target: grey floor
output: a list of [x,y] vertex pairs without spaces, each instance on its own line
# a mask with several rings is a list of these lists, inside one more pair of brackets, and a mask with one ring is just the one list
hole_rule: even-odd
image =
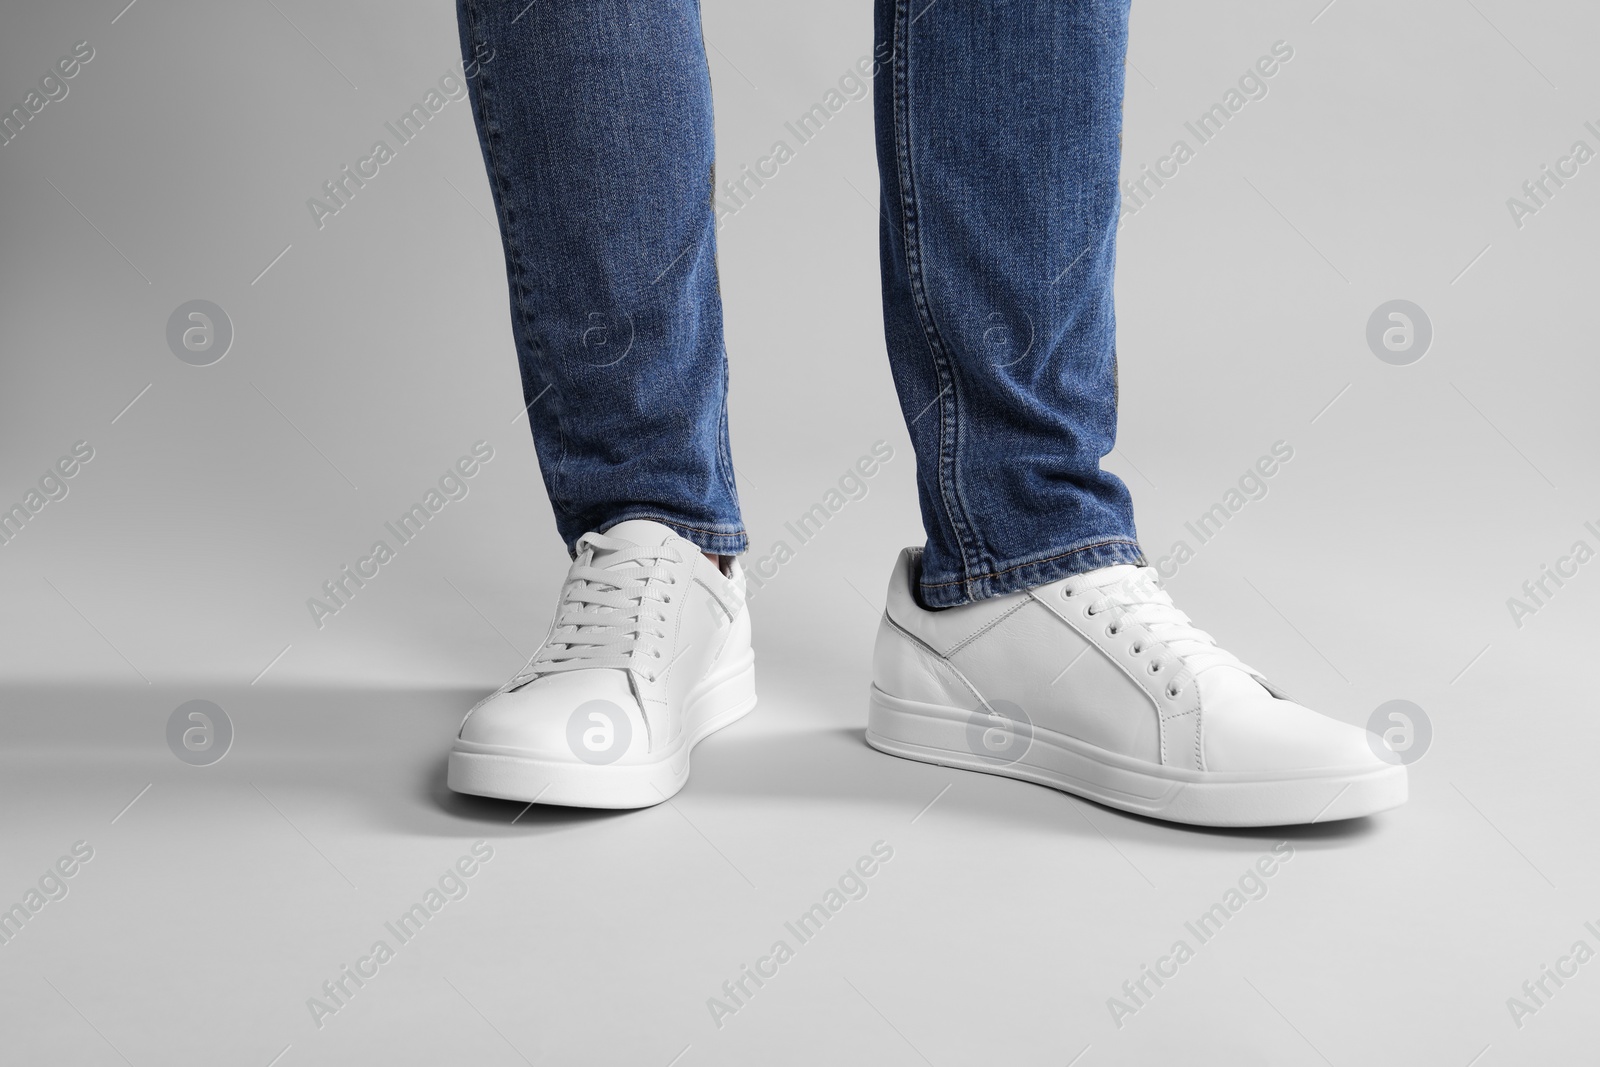
[[[740,485],[757,559],[879,439],[896,457],[753,600],[761,706],[696,751],[692,783],[671,804],[627,815],[551,811],[449,794],[442,757],[465,707],[516,669],[543,630],[564,567],[521,414],[492,211],[466,107],[452,102],[371,188],[319,231],[304,203],[455,61],[448,3],[70,3],[5,7],[0,40],[0,103],[8,107],[80,39],[95,56],[0,154],[0,505],[10,506],[80,440],[95,453],[0,555],[0,907],[38,905],[0,952],[0,1061],[87,1064],[967,1064],[1545,1064],[1590,1057],[1600,998],[1595,656],[1600,507],[1590,314],[1599,188],[1584,166],[1519,225],[1506,202],[1581,139],[1600,148],[1594,12],[1569,3],[1136,4],[1123,172],[1154,162],[1278,40],[1295,58],[1122,227],[1118,281],[1123,431],[1108,464],[1130,483],[1150,555],[1192,550],[1168,584],[1195,619],[1309,705],[1363,725],[1407,700],[1415,737],[1411,803],[1374,819],[1273,832],[1206,832],[1136,819],[1033,786],[890,759],[862,742],[870,642],[894,550],[919,538],[910,453],[880,349],[870,106],[852,102],[720,234]],[[871,46],[868,4],[716,1],[705,12],[724,169],[756,159]],[[469,491],[339,613],[317,625],[305,604],[478,440],[496,449]],[[220,361],[194,367],[168,347],[168,317],[197,298],[223,308],[234,338]],[[168,746],[173,713],[197,699],[233,734],[222,759],[193,766]],[[1279,441],[1294,456],[1203,545],[1188,529]],[[1379,358],[1367,323],[1396,299],[1418,306],[1432,331],[1428,349]],[[882,860],[812,939],[788,929],[876,847]],[[323,990],[383,939],[396,951],[336,1005]],[[403,945],[387,928],[445,878],[436,913]],[[1143,974],[1182,939],[1194,952],[1160,987]],[[782,940],[793,950],[759,988],[742,976]],[[1204,943],[1186,926],[1230,899],[1239,906]]]

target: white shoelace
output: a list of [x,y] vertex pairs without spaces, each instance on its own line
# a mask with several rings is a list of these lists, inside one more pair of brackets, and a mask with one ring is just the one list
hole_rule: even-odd
[[[1152,638],[1161,642],[1165,651],[1156,655],[1151,664],[1152,671],[1161,669],[1163,654],[1172,654],[1182,662],[1184,669],[1168,682],[1167,695],[1177,697],[1189,680],[1212,668],[1231,667],[1252,675],[1256,673],[1231,653],[1219,647],[1212,636],[1196,627],[1185,613],[1175,606],[1169,594],[1159,586],[1157,572],[1148,566],[1125,571],[1104,583],[1069,592],[1069,597],[1094,596],[1088,608],[1090,616],[1108,618],[1107,631],[1113,637],[1132,624],[1141,624]],[[1136,640],[1134,650],[1142,652]]]
[[[674,599],[682,558],[675,549],[664,546],[640,546],[592,532],[582,536],[578,543],[579,553],[570,571],[550,638],[513,682],[518,685],[540,675],[567,671],[612,668],[637,670],[652,683],[663,666],[661,644],[666,638],[666,614],[660,609]],[[595,550],[605,551],[604,566],[594,566]],[[663,560],[678,567],[662,565]]]

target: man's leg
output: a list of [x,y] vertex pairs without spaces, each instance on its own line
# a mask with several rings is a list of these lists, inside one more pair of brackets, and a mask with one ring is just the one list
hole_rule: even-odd
[[1036,781],[1148,816],[1209,825],[1271,825],[1353,817],[1393,807],[1406,799],[1406,768],[1371,734],[1296,705],[1189,621],[1142,563],[1127,488],[1099,465],[1114,443],[1116,399],[1113,281],[1127,0],[1007,0],[983,5],[934,0],[877,0],[878,55],[889,58],[877,77],[875,103],[885,219],[881,231],[885,319],[890,361],[915,448],[927,548],[903,552],[892,575],[875,651],[867,740],[894,755]]
[[620,0],[459,0],[462,51],[477,71],[468,84],[504,243],[513,327],[530,425],[560,534],[571,550],[582,533],[632,518],[653,518],[710,553],[740,554],[746,547],[728,445],[725,362],[712,204],[713,133],[711,95],[696,0],[625,3]]
[[1018,590],[1115,563],[1142,563],[1128,490],[1099,463],[1113,447],[1116,423],[1116,356],[1112,294],[1128,3],[1024,0],[990,4],[877,0],[877,55],[888,57],[875,82],[877,140],[884,212],[880,238],[886,332],[891,365],[917,456],[919,497],[928,537],[918,593],[929,606],[950,606]]
[[743,573],[735,560],[721,568],[701,553],[736,555],[746,548],[728,446],[725,361],[715,261],[710,87],[695,0],[459,0],[463,52],[473,64],[471,97],[505,247],[511,311],[530,425],[560,533],[574,555],[550,632],[526,666],[468,713],[449,756],[448,784],[458,791],[525,801],[588,807],[642,807],[667,799],[686,783],[694,743],[749,711],[756,701]]

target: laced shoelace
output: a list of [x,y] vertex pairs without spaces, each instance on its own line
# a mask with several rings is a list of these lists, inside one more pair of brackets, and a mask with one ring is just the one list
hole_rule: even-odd
[[[683,559],[675,549],[664,546],[639,546],[597,533],[587,533],[578,541],[579,554],[570,570],[550,638],[512,682],[513,688],[544,674],[578,670],[615,668],[636,670],[653,683],[663,658],[660,644],[667,636],[663,606],[672,603],[678,583],[678,569],[663,562],[681,566]],[[595,550],[606,551],[605,566],[594,566]]]
[[[1108,618],[1106,633],[1115,637],[1131,625],[1138,624],[1171,655],[1180,661],[1183,669],[1169,681],[1166,690],[1168,697],[1177,698],[1187,683],[1205,671],[1219,667],[1234,667],[1254,676],[1255,672],[1231,653],[1219,647],[1211,635],[1195,626],[1187,615],[1175,606],[1169,594],[1159,586],[1154,568],[1143,567],[1100,585],[1075,589],[1069,586],[1063,592],[1067,598],[1094,596],[1087,608],[1087,615]],[[1148,668],[1152,674],[1159,672],[1166,663],[1159,652],[1151,661]],[[1137,656],[1149,650],[1150,644],[1136,638],[1130,650]]]

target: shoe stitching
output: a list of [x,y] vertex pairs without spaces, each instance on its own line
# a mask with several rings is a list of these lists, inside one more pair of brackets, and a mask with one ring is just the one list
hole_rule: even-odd
[[953,656],[998,625],[1014,615],[1028,604],[1032,598],[1031,596],[1022,599],[1014,606],[1001,614],[961,640],[941,655],[947,658]]

